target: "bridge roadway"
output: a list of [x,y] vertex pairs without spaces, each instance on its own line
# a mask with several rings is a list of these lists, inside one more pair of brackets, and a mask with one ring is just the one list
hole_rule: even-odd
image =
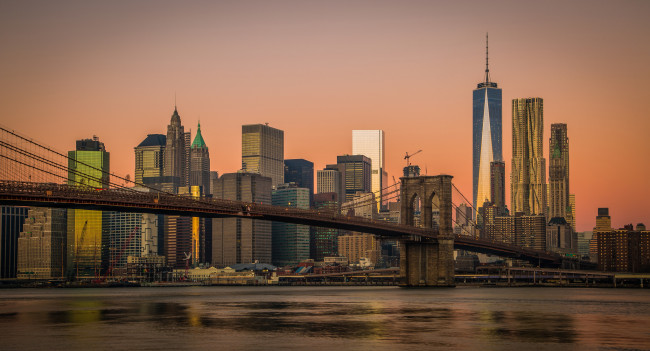
[[520,259],[544,266],[558,266],[566,258],[553,253],[529,249],[507,244],[457,235],[441,234],[437,230],[407,226],[351,216],[347,216],[324,210],[308,210],[237,201],[174,195],[161,192],[143,192],[130,189],[99,189],[50,183],[19,182],[13,181],[0,181],[0,205],[69,208],[109,211],[128,212],[215,218],[235,217],[283,222],[354,231],[374,234],[384,237],[399,239],[421,240],[454,237],[454,248],[477,252],[497,255],[503,257]]

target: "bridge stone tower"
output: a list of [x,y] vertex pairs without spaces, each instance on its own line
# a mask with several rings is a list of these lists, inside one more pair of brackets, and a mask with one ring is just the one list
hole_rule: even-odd
[[[411,287],[422,286],[431,286],[450,287],[455,285],[453,250],[454,240],[452,228],[452,176],[446,175],[433,176],[401,177],[401,224],[413,226],[417,224],[416,213],[420,209],[420,216],[419,227],[437,229],[439,234],[437,239],[420,238],[416,239],[411,238],[402,240],[401,251],[400,274],[403,286]],[[440,216],[434,217],[434,210],[438,212]]]

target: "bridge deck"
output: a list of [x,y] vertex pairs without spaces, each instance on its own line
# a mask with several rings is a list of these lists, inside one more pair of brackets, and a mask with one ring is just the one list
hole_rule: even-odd
[[432,229],[419,228],[352,216],[347,216],[324,210],[307,210],[247,202],[207,198],[197,198],[169,194],[161,192],[144,192],[131,189],[98,189],[49,183],[18,182],[12,181],[0,181],[0,205],[72,208],[79,208],[95,210],[147,213],[215,218],[234,217],[275,221],[362,232],[400,239],[419,240],[436,239],[440,237],[453,238],[455,248],[526,260],[541,264],[558,264],[568,259],[553,253],[523,248],[509,244],[477,239],[467,236],[444,234]]

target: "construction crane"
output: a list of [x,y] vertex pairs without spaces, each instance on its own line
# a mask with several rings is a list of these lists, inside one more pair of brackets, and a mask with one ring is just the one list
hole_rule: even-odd
[[407,151],[403,159],[405,159],[407,163],[407,167],[411,165],[410,160],[410,158],[419,153],[423,151],[421,150],[419,150],[409,155]]

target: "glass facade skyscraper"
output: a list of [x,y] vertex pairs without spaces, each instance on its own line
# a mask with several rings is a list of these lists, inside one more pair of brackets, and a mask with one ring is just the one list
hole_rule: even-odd
[[[103,262],[104,267],[108,261],[107,252],[103,249],[108,248],[107,237],[102,236],[103,229],[108,223],[108,217],[107,212],[78,209],[69,209],[68,214],[67,235],[67,267],[74,269],[74,275],[99,276]],[[76,150],[68,152],[69,163],[68,184],[75,186],[85,186],[100,189],[108,189],[108,175],[110,171],[110,154],[106,150],[103,143],[95,138],[76,141]]]
[[[310,228],[306,225],[278,222],[272,222],[272,263],[277,266],[290,265],[298,263],[309,258],[310,250]],[[309,209],[309,189],[305,188],[300,188],[293,184],[284,184],[272,192],[272,206],[293,207],[303,209]]]
[[310,206],[313,201],[314,187],[314,164],[310,161],[302,159],[289,159],[284,161],[285,166],[284,175],[284,179],[285,183],[295,183],[298,187],[310,189]]
[[490,163],[496,161],[502,161],[502,91],[497,87],[497,83],[490,81],[489,71],[487,57],[487,44],[486,47],[486,68],[484,81],[478,84],[476,89],[473,92],[473,205],[475,210],[487,200],[491,202],[490,193]]
[[344,202],[352,200],[354,196],[357,192],[367,193],[371,192],[371,160],[367,157],[363,155],[344,155],[342,156],[337,156],[337,166],[342,175],[342,187],[344,190],[344,197],[339,201]]
[[242,125],[242,170],[246,172],[257,173],[272,179],[272,186],[275,187],[284,183],[284,131],[261,124],[253,125]]
[[381,204],[385,204],[387,201],[383,199],[383,188],[387,186],[388,180],[388,176],[385,170],[385,135],[383,130],[352,130],[352,155],[363,155],[367,157],[371,160],[371,190],[374,194],[377,201],[376,206],[379,211]]

